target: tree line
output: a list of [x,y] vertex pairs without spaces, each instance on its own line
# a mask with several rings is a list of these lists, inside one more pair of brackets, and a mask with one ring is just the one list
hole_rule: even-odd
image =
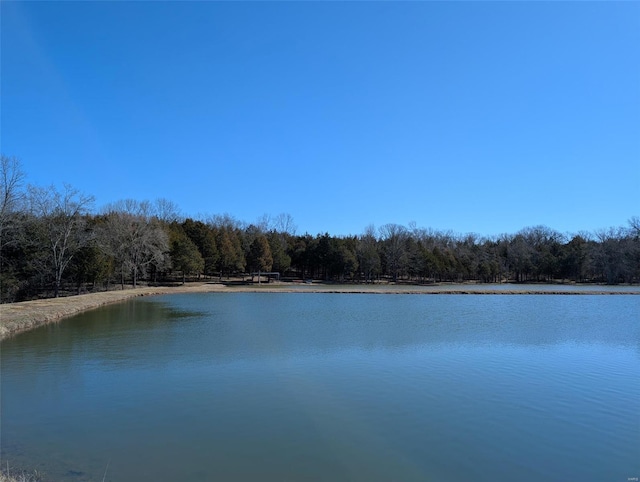
[[183,282],[187,279],[246,277],[265,272],[278,272],[284,279],[371,283],[376,282],[400,282],[415,283],[476,281],[481,282],[522,282],[563,281],[609,283],[636,283],[640,281],[640,218],[633,216],[625,226],[567,235],[544,226],[527,227],[514,234],[484,237],[473,234],[460,235],[411,225],[387,224],[377,228],[369,225],[361,235],[343,236],[298,234],[290,215],[266,216],[254,223],[242,222],[228,215],[213,215],[201,220],[182,216],[174,203],[165,199],[150,201],[122,200],[95,211],[93,198],[68,185],[61,188],[25,185],[25,175],[18,159],[2,155],[0,177],[0,302],[8,302],[87,291],[106,290],[142,283]]

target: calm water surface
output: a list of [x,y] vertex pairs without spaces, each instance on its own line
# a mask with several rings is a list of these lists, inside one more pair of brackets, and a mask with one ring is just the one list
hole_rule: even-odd
[[50,479],[68,481],[344,480],[455,481],[468,480],[569,481],[621,481],[640,476],[640,297],[618,295],[552,296],[276,294],[238,293],[175,295],[135,300],[89,312],[55,325],[46,326],[4,341],[1,346],[1,463],[43,470]]

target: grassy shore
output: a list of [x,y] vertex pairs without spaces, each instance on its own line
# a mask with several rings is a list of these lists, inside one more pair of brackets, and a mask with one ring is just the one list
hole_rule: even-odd
[[147,287],[86,294],[76,296],[37,300],[0,305],[0,340],[45,324],[58,321],[84,311],[135,297],[175,293],[238,292],[290,292],[404,294],[559,294],[567,295],[584,294],[640,294],[640,290],[631,292],[606,290],[554,289],[553,285],[543,286],[539,289],[519,289],[517,285],[501,286],[473,284],[465,285],[455,285],[443,284],[439,285],[361,284],[346,284],[342,285],[317,283],[312,284],[275,282],[260,284],[232,284],[196,282],[173,287]]

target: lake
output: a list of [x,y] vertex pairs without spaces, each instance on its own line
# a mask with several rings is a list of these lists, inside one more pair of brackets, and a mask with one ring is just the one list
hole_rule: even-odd
[[1,345],[1,463],[45,472],[45,480],[78,481],[206,481],[210,480],[269,481],[359,480],[366,481],[503,481],[621,481],[640,476],[640,295],[405,295],[278,293],[208,293],[140,298],[105,307],[4,340]]

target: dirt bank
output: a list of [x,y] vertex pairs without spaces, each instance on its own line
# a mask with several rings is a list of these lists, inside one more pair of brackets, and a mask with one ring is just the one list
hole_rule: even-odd
[[217,283],[201,283],[188,283],[177,287],[150,287],[103,292],[53,299],[47,299],[0,305],[0,340],[47,323],[55,322],[78,313],[101,306],[125,300],[133,297],[177,293],[234,292],[290,292],[406,294],[559,294],[567,295],[606,294],[640,294],[640,289],[636,291],[601,290],[561,289],[552,285],[542,286],[538,289],[518,289],[517,285],[494,287],[490,285],[430,285],[426,286],[377,284],[373,285],[348,285],[289,283],[276,283],[245,285],[228,285]]
[[223,288],[223,285],[197,283],[176,287],[149,287],[94,293],[68,297],[37,300],[0,305],[0,340],[21,332],[26,331],[41,325],[57,321],[75,314],[101,306],[122,301],[134,297],[183,292],[205,292]]

